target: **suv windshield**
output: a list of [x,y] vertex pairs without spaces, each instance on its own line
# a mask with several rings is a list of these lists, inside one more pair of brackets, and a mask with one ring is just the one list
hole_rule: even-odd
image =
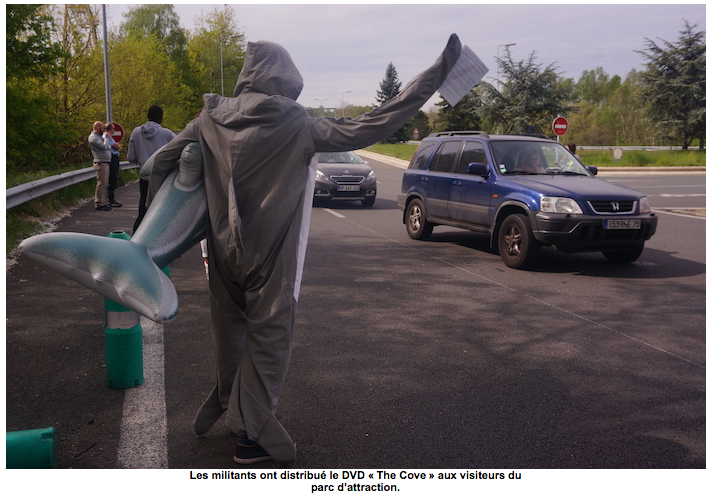
[[535,175],[539,174],[560,175],[582,175],[589,176],[590,174],[575,156],[559,144],[540,142],[508,140],[504,141],[491,141],[491,146],[496,165],[502,175]]

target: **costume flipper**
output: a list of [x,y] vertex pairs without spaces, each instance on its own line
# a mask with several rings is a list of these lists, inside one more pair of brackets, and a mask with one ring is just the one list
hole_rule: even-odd
[[130,240],[78,233],[52,233],[37,235],[24,240],[20,245],[21,252],[30,259],[71,279],[107,298],[154,321],[161,322],[170,320],[178,314],[178,297],[173,285],[161,269],[199,242],[205,236],[207,220],[206,195],[203,182],[201,150],[196,142],[186,146],[180,159],[179,168],[170,174],[162,185],[136,232]]
[[105,297],[155,321],[167,321],[175,317],[178,309],[178,298],[173,285],[169,279],[151,259],[146,248],[127,240],[80,233],[48,233],[34,236],[22,242],[20,248],[28,258],[73,280]]
[[[149,207],[141,224],[131,238],[132,242],[146,246],[153,261],[161,268],[175,259],[206,237],[207,217],[207,205],[203,177],[201,148],[195,141],[184,148],[181,155],[179,168],[165,180]],[[141,176],[149,176],[154,158],[150,158],[141,170]]]

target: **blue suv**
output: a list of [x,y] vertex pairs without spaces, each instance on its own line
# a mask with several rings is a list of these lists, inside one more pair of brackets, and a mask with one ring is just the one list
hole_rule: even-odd
[[413,239],[428,240],[435,225],[447,225],[487,233],[491,236],[491,247],[496,247],[504,263],[511,268],[526,269],[536,262],[541,246],[551,246],[564,252],[601,251],[609,262],[632,263],[640,257],[645,243],[656,232],[657,220],[644,193],[595,178],[597,167],[586,167],[562,145],[542,135],[489,135],[484,132],[462,131],[432,134],[421,142],[404,174],[398,202],[408,234]]

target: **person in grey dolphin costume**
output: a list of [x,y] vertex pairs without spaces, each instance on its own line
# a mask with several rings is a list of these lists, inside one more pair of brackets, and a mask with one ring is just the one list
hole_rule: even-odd
[[[218,383],[198,411],[194,424],[196,434],[205,434],[226,410],[226,426],[238,437],[238,441],[279,462],[292,463],[296,457],[296,445],[274,414],[287,373],[310,215],[315,168],[312,158],[316,152],[355,150],[385,139],[411,118],[439,88],[461,54],[461,42],[452,34],[446,47],[434,65],[411,81],[397,97],[359,118],[311,118],[297,100],[304,83],[288,52],[278,44],[264,41],[248,44],[245,61],[232,98],[206,93],[202,113],[154,156],[149,189],[149,203],[176,165],[185,146],[197,141],[201,149],[209,220],[208,235],[210,302]],[[236,457],[237,462],[246,463],[259,460]]]

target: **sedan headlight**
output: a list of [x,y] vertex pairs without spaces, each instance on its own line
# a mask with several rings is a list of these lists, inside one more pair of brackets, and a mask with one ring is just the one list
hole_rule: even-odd
[[550,213],[579,214],[583,213],[581,209],[575,200],[571,198],[557,197],[546,197],[541,197],[540,208],[541,212]]
[[650,213],[651,211],[651,207],[650,205],[647,197],[641,197],[639,203],[639,212],[642,213]]

